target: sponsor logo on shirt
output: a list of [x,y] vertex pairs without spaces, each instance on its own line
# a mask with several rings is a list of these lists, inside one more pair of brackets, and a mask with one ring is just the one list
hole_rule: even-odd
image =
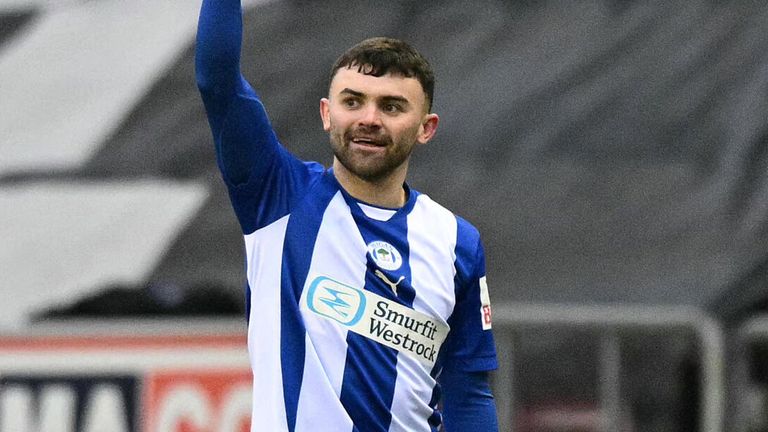
[[390,287],[395,296],[398,296],[397,290],[398,284],[404,280],[406,276],[400,276],[396,281],[392,281],[380,270],[376,268],[374,274]]
[[490,330],[492,327],[492,312],[491,308],[489,292],[486,277],[484,276],[479,279],[480,292],[482,329],[485,330]]
[[388,243],[383,241],[373,241],[367,245],[368,252],[373,260],[380,268],[391,271],[399,269],[402,265],[402,257],[398,250],[395,247]]
[[358,323],[361,319],[365,310],[366,304],[366,298],[363,291],[357,289],[326,277],[318,277],[312,281],[309,287],[309,291],[307,297],[307,305],[310,310],[317,314],[336,321],[344,325],[352,326]]
[[434,366],[438,352],[449,331],[449,327],[445,322],[369,291],[357,289],[325,276],[316,276],[310,283],[306,300],[308,309],[321,317],[332,320],[347,327],[351,331],[412,357],[429,366]]

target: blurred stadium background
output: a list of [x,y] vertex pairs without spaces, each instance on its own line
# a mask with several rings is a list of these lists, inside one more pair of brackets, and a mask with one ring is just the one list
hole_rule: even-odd
[[[768,139],[768,4],[760,0],[520,1],[511,0],[418,2],[254,0],[246,2],[243,69],[263,98],[281,141],[302,158],[330,163],[330,152],[316,109],[326,90],[328,68],[342,50],[367,36],[386,35],[408,39],[431,59],[437,73],[435,108],[442,120],[437,139],[415,154],[409,183],[473,222],[484,235],[497,338],[503,366],[493,378],[503,430],[521,432],[768,431]],[[0,432],[21,431],[36,421],[41,431],[56,412],[73,417],[71,432],[104,421],[115,430],[246,430],[242,423],[187,420],[146,423],[148,391],[140,387],[149,373],[157,384],[189,379],[202,385],[215,411],[230,377],[156,376],[157,363],[119,367],[111,369],[73,369],[44,360],[56,353],[28,348],[60,344],[72,352],[100,348],[83,342],[83,334],[146,354],[167,340],[202,337],[180,347],[179,359],[218,336],[230,342],[243,330],[243,257],[240,233],[215,166],[210,134],[193,78],[193,44],[199,2],[186,0],[0,0],[0,309]],[[81,408],[93,394],[123,407],[94,417]],[[66,403],[47,413],[44,400],[56,400],[69,385],[76,412],[67,414]],[[108,373],[120,375],[105,384],[122,390],[113,393],[90,391]],[[10,409],[26,406],[26,421],[8,421]],[[43,364],[34,370],[18,366],[34,357]],[[125,340],[143,334],[141,344]],[[208,364],[219,358],[207,351]]]

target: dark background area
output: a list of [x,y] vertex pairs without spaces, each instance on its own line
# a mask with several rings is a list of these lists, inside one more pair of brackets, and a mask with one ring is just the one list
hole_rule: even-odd
[[[246,13],[242,71],[262,96],[281,141],[302,158],[330,163],[330,150],[318,116],[318,100],[326,94],[328,67],[343,50],[367,36],[386,35],[407,39],[431,60],[437,74],[435,110],[442,118],[437,138],[414,154],[409,183],[475,224],[483,234],[488,262],[488,276],[494,302],[687,304],[707,308],[730,320],[748,311],[765,308],[768,225],[767,155],[768,5],[759,1],[609,1],[567,2],[490,1],[470,7],[464,2],[361,1],[352,3],[332,0],[324,2],[292,1],[274,3]],[[214,163],[212,140],[193,78],[193,41],[186,52],[85,166],[75,172],[17,174],[13,180],[47,176],[111,179],[149,177],[203,180],[211,186],[211,198],[174,244],[146,284],[173,284],[194,291],[205,283],[240,297],[244,284],[242,238]],[[0,40],[30,19],[31,13],[2,17]]]

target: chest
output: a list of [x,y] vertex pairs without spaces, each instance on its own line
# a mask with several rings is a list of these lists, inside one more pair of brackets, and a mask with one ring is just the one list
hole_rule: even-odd
[[[406,214],[395,214],[385,219],[370,217],[361,209],[351,208],[343,198],[337,196],[326,209],[316,237],[311,247],[311,259],[303,292],[303,298],[317,278],[327,278],[354,289],[370,292],[445,322],[452,312],[455,304],[455,285],[454,246],[450,240],[452,233],[439,229],[428,216],[413,212]],[[340,296],[339,302],[353,301]]]

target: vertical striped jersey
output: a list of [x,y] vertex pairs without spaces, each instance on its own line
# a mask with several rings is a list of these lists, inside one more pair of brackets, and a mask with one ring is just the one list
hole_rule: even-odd
[[265,190],[230,187],[231,197],[243,225],[250,228],[245,236],[249,298],[249,347],[254,376],[254,431],[436,431],[440,423],[438,375],[442,367],[453,367],[468,371],[485,371],[496,367],[484,266],[483,250],[477,230],[424,195],[410,189],[406,205],[399,209],[384,209],[359,202],[344,191],[332,175],[315,164],[299,162],[280,147],[268,177],[258,182]]
[[441,371],[481,372],[496,369],[496,355],[492,336],[483,247],[476,229],[426,196],[406,187],[408,202],[400,209],[377,208],[352,198],[338,183],[333,173],[316,163],[298,160],[279,143],[260,100],[238,70],[242,33],[240,0],[204,0],[198,32],[196,74],[216,146],[216,158],[245,238],[248,293],[248,346],[254,381],[252,432],[436,432],[442,423],[439,409]]

